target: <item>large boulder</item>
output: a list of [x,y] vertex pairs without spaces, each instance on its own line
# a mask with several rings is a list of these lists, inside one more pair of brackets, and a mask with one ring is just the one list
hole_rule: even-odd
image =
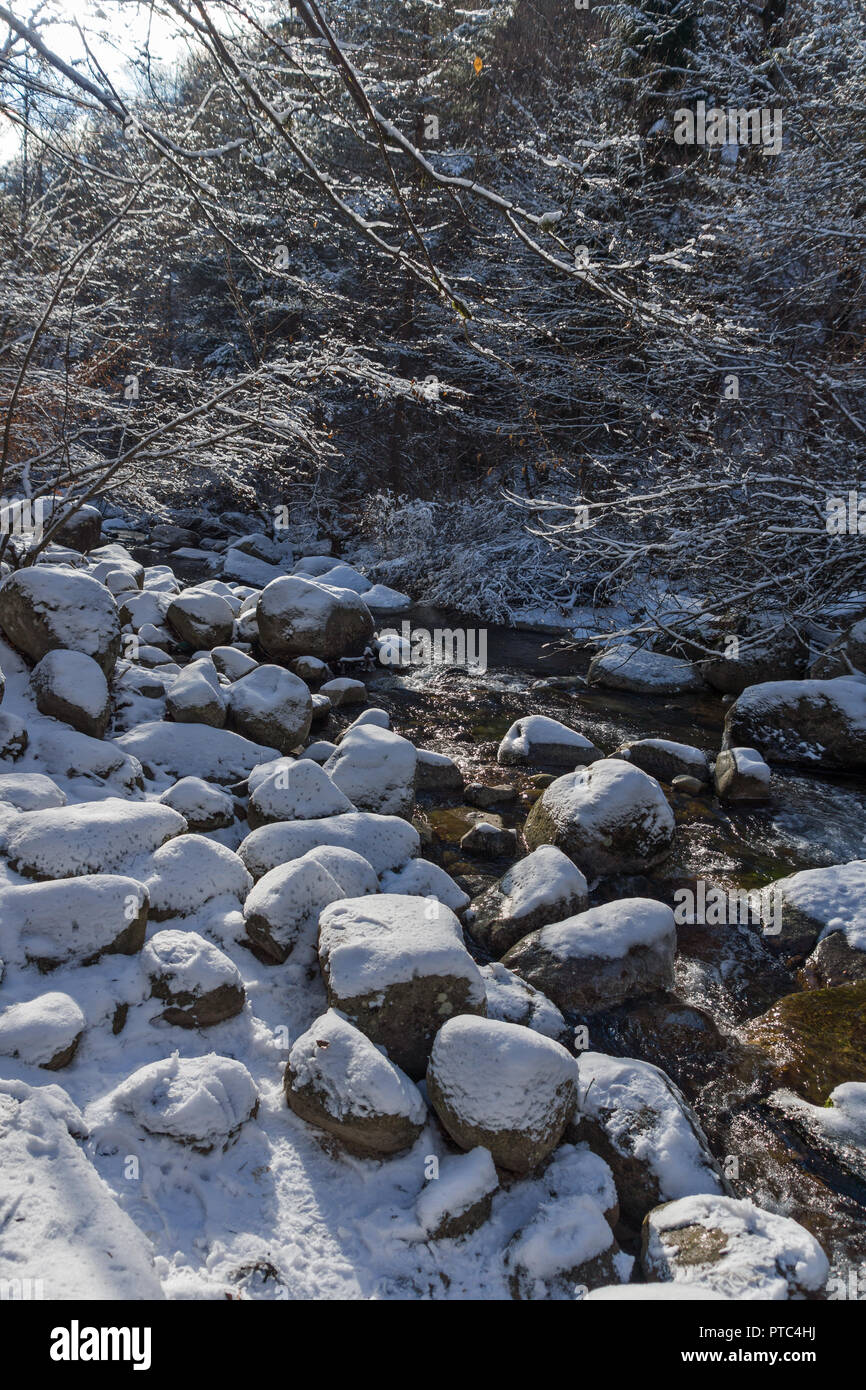
[[639,1228],[647,1212],[661,1203],[701,1193],[721,1194],[726,1188],[698,1120],[675,1085],[663,1071],[647,1062],[587,1051],[580,1054],[578,1063],[582,1112],[574,1127],[575,1135],[588,1142],[593,1152],[605,1159],[613,1172],[623,1217],[632,1227]]
[[150,897],[144,885],[131,877],[107,874],[94,874],[42,883],[0,888],[0,919],[14,930],[25,959],[36,964],[41,971],[49,971],[62,964],[91,965],[106,954],[131,955],[140,950],[144,942]]
[[688,1196],[659,1207],[647,1215],[643,1228],[641,1262],[644,1274],[650,1280],[706,1284],[731,1297],[743,1300],[783,1300],[808,1297],[821,1291],[829,1272],[829,1262],[817,1240],[803,1227],[789,1218],[759,1208],[750,1201],[715,1195]]
[[301,574],[275,579],[265,587],[257,603],[256,614],[260,641],[265,651],[275,660],[288,661],[301,656],[314,656],[325,662],[362,651],[373,634],[374,624],[370,612],[358,594],[348,589],[333,590]]
[[643,873],[664,859],[674,844],[675,818],[657,781],[638,769],[619,759],[604,759],[555,780],[535,803],[526,822],[525,835],[529,848],[551,843],[568,855],[586,874]]
[[0,804],[11,806],[20,811],[40,810],[66,805],[67,796],[51,777],[39,773],[0,773]]
[[247,818],[251,830],[267,824],[297,820],[312,820],[352,812],[355,808],[322,768],[311,760],[305,759],[286,765],[277,767],[251,789]]
[[37,566],[14,572],[0,584],[0,626],[11,644],[34,662],[38,662],[50,651],[62,648],[82,653],[96,660],[106,677],[111,676],[120,648],[121,632],[117,605],[108,589],[88,575],[66,568]]
[[282,963],[292,955],[310,965],[315,959],[319,914],[330,904],[348,896],[357,897],[378,891],[377,877],[366,860],[348,850],[331,849],[331,855],[348,856],[354,861],[352,880],[346,880],[346,865],[331,861],[332,873],[326,857],[323,863],[321,851],[312,850],[299,858],[278,866],[261,877],[247,896],[243,910],[247,934],[259,955],[269,962]]
[[543,994],[498,961],[482,967],[487,999],[487,1016],[492,1019],[522,1025],[566,1045],[571,1043],[572,1033],[559,1009]]
[[776,1084],[793,1090],[812,1103],[823,1105],[835,1087],[850,1081],[866,1082],[866,980],[824,988],[807,989],[783,997],[765,1013],[750,1021],[743,1031],[744,1040],[758,1049],[764,1070]]
[[186,830],[186,822],[178,813],[158,803],[130,802],[114,796],[100,801],[31,812],[20,815],[9,830],[6,849],[10,864],[19,873],[39,880],[56,879],[98,873],[113,869],[135,856],[152,852],[172,838]]
[[563,1046],[522,1026],[469,1015],[451,1018],[440,1027],[433,1044],[427,1074],[428,1097],[445,1129],[459,1147],[468,1151],[480,1145],[488,1149],[498,1167],[523,1175],[539,1165],[558,1145],[577,1105],[577,1065]]
[[226,700],[213,662],[207,657],[192,662],[173,680],[168,690],[166,705],[167,714],[174,722],[203,724],[216,728],[225,726],[227,710]]
[[244,1007],[245,993],[240,972],[224,952],[194,931],[167,929],[153,934],[142,952],[142,965],[151,983],[151,995],[166,1005],[160,1017],[167,1022],[187,1029],[208,1027],[236,1016]]
[[159,922],[170,917],[188,915],[212,899],[225,896],[237,898],[242,903],[252,886],[252,880],[239,857],[226,846],[205,836],[193,834],[181,834],[159,847],[149,858],[145,882],[150,896],[150,918]]
[[428,1240],[457,1239],[478,1229],[490,1216],[493,1196],[499,1186],[498,1175],[489,1151],[480,1146],[468,1152],[442,1158],[434,1177],[421,1192],[416,1207],[418,1220]]
[[700,671],[689,662],[645,648],[618,644],[599,652],[591,661],[587,674],[587,684],[651,695],[675,694],[699,690],[704,684]]
[[318,847],[334,846],[352,850],[369,862],[377,874],[402,868],[410,858],[417,856],[420,848],[420,838],[417,830],[401,817],[378,815],[374,813],[354,812],[312,820],[303,820],[265,825],[253,830],[241,843],[238,853],[255,880],[275,867],[297,858]]
[[279,666],[264,664],[237,679],[230,687],[229,702],[232,720],[240,733],[254,741],[274,747],[285,754],[302,745],[309,732],[312,714],[312,703],[309,689],[301,679]]
[[343,740],[325,764],[325,771],[358,810],[411,817],[414,808],[417,755],[413,743],[399,735],[373,724],[357,725]]
[[163,774],[176,778],[194,776],[223,785],[229,785],[244,780],[259,763],[277,757],[277,749],[254,743],[235,732],[202,724],[180,724],[164,721],[146,721],[113,741],[117,748],[135,758],[150,778]]
[[223,596],[203,587],[194,587],[184,590],[173,598],[166,611],[166,621],[177,636],[195,650],[209,650],[231,643],[234,627],[234,614],[231,606]]
[[228,793],[198,777],[183,777],[159,796],[160,803],[169,806],[184,817],[191,832],[205,833],[230,826],[234,820],[234,801]]
[[543,1202],[528,1224],[517,1233],[508,1246],[505,1259],[512,1297],[516,1299],[574,1301],[576,1289],[589,1290],[606,1286],[619,1277],[626,1278],[634,1262],[623,1254],[597,1201],[584,1193]]
[[618,748],[613,756],[627,761],[659,781],[670,784],[678,776],[694,777],[703,784],[710,781],[710,770],[707,758],[704,752],[692,746],[664,739],[646,738],[625,743]]
[[503,964],[552,999],[559,1009],[585,1015],[610,1008],[624,1001],[672,986],[676,936],[674,913],[669,907],[653,899],[629,898],[604,904],[559,923],[549,925],[522,938],[504,955]]
[[224,1150],[236,1138],[242,1126],[257,1114],[259,1101],[256,1086],[248,1070],[241,1062],[212,1053],[198,1057],[182,1058],[175,1052],[172,1056],[140,1067],[109,1095],[102,1104],[107,1111],[130,1115],[147,1133],[189,1146],[198,1152],[207,1153],[218,1147]]
[[38,662],[31,675],[31,684],[37,707],[41,713],[69,724],[82,733],[95,738],[103,738],[110,720],[110,700],[108,686],[103,670],[93,658],[77,651],[56,649],[49,652]]
[[714,769],[714,784],[716,793],[722,800],[742,802],[764,802],[770,797],[771,770],[754,748],[725,748],[718,754]]
[[540,715],[530,715],[517,720],[509,729],[499,744],[497,760],[501,765],[542,764],[571,768],[587,765],[603,757],[602,753],[585,737],[556,720]]
[[392,1154],[412,1146],[426,1124],[427,1110],[418,1088],[366,1035],[331,1008],[292,1045],[284,1077],[284,1088],[288,1105],[300,1118],[336,1137],[347,1150],[363,1157],[377,1157]]
[[60,523],[52,538],[55,543],[85,553],[100,545],[102,526],[102,515],[96,507],[88,504],[83,504],[73,511],[70,504],[62,504],[54,510],[46,514],[44,520],[45,529]]
[[809,650],[797,631],[782,614],[759,614],[746,619],[737,630],[723,635],[723,649],[716,658],[704,658],[699,662],[705,681],[717,690],[724,693],[738,695],[750,686],[765,682],[788,681],[804,674]]
[[390,894],[381,894],[337,901],[322,911],[319,922],[319,959],[328,992],[329,1005],[344,1014],[374,1042],[385,1048],[390,1059],[415,1080],[424,1076],[433,1040],[444,1020],[458,1014],[484,1014],[487,999],[480,971],[465,947],[459,921],[450,910],[436,900]]
[[0,1014],[0,1056],[16,1058],[25,1064],[53,1071],[66,1067],[73,1059],[86,1025],[86,1018],[78,1003],[67,994],[55,991],[43,994],[34,999],[7,1006]]
[[522,937],[539,928],[575,915],[587,908],[588,894],[586,877],[567,856],[551,845],[542,845],[517,863],[473,904],[467,920],[467,927],[473,938],[496,956],[501,956]]
[[751,686],[742,693],[727,711],[724,732],[724,747],[743,746],[753,747],[772,761],[828,770],[859,771],[866,768],[866,682],[852,677],[829,680],[779,681]]

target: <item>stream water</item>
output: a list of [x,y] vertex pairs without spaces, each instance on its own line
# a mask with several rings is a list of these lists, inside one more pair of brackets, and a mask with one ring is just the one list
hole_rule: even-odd
[[[736,1193],[802,1221],[823,1242],[839,1277],[866,1297],[866,1171],[804,1134],[769,1096],[780,1086],[780,1069],[744,1042],[744,1028],[778,1001],[802,989],[795,966],[771,954],[755,927],[691,925],[679,928],[676,993],[624,1006],[590,1020],[590,1047],[659,1064],[677,1083],[696,1111]],[[544,781],[538,770],[497,766],[497,743],[514,720],[529,713],[544,713],[580,731],[608,755],[626,740],[659,736],[695,745],[713,756],[720,747],[725,704],[714,694],[654,697],[588,688],[581,682],[592,653],[563,650],[554,637],[488,626],[486,673],[441,664],[381,670],[367,680],[372,703],[388,708],[395,728],[420,746],[452,756],[468,781],[516,787],[518,798],[487,813],[465,804],[460,794],[421,796],[416,820],[427,857],[437,859],[473,896],[501,875],[511,862],[471,859],[459,850],[460,837],[479,819],[490,819],[519,830]],[[650,876],[609,879],[593,888],[591,903],[632,895],[649,895],[672,903],[675,889],[703,879],[726,888],[753,889],[797,870],[866,858],[866,781],[787,772],[773,774],[770,803],[755,809],[726,808],[711,794],[693,797],[665,788],[677,821],[677,846],[671,858]],[[783,1084],[813,1101],[844,1080],[866,1081],[866,1044],[823,1067],[818,1084],[808,1038],[792,1048]],[[413,627],[478,628],[478,621],[419,606],[408,616]],[[850,985],[830,992],[814,1041],[819,1047],[833,1029],[835,1004],[851,1007]]]

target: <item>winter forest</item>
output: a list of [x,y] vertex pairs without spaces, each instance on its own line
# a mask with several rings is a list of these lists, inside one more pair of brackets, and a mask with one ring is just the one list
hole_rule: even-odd
[[[568,1301],[774,1305],[866,1300],[866,19],[861,0],[494,0],[480,8],[430,0],[0,0],[0,1301]],[[129,1330],[78,1327],[52,1342],[51,1359],[151,1361]]]

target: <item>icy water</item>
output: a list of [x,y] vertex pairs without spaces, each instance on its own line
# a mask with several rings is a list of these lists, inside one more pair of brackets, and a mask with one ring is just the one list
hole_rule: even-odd
[[[748,1022],[801,988],[795,968],[772,955],[753,926],[680,926],[675,994],[616,1009],[591,1021],[590,1048],[641,1057],[664,1068],[679,1084],[701,1119],[717,1157],[729,1171],[735,1192],[800,1220],[822,1241],[838,1273],[850,1281],[851,1270],[866,1274],[866,1175],[795,1128],[789,1117],[767,1098],[781,1086],[778,1069],[743,1041]],[[443,665],[384,671],[368,678],[371,701],[390,710],[394,727],[420,745],[454,757],[468,781],[516,787],[519,799],[482,813],[456,794],[421,797],[417,820],[427,857],[435,858],[474,895],[504,872],[510,861],[470,860],[459,851],[459,839],[478,819],[492,819],[521,831],[527,812],[546,781],[537,769],[500,768],[496,762],[497,744],[514,719],[531,713],[547,714],[580,731],[608,755],[626,740],[659,736],[695,745],[713,756],[720,747],[725,705],[717,696],[652,697],[586,688],[582,682],[591,654],[563,650],[555,638],[488,626],[488,669],[485,674]],[[726,888],[756,888],[797,870],[866,858],[866,783],[862,779],[820,778],[795,771],[773,775],[771,803],[756,810],[727,809],[711,794],[691,798],[666,788],[678,825],[676,853],[651,876],[612,879],[594,887],[591,902],[637,894],[672,902],[675,889],[703,879]],[[478,627],[477,621],[418,607],[409,617],[414,627]],[[809,1055],[785,1074],[784,1085],[807,1096],[815,1084]],[[832,1031],[836,1001],[851,1006],[848,985],[832,993],[815,1035]],[[829,1088],[843,1080],[866,1080],[861,1048],[849,1075],[843,1058]]]

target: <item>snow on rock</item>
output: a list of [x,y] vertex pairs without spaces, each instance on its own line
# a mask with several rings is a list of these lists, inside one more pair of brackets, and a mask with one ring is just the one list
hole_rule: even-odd
[[538,990],[497,961],[481,968],[487,996],[487,1016],[492,1019],[524,1026],[565,1045],[570,1041],[571,1032],[558,1008]]
[[370,612],[358,594],[344,587],[337,592],[310,578],[298,574],[274,580],[265,587],[257,603],[256,616],[261,643],[268,655],[276,660],[287,661],[306,654],[327,661],[349,654],[359,654],[372,636],[374,624]]
[[176,782],[159,796],[160,803],[169,806],[183,816],[190,831],[203,833],[230,826],[234,820],[234,803],[232,797],[220,788],[209,783],[198,777],[185,777]]
[[358,728],[367,725],[373,725],[385,729],[390,729],[390,715],[384,710],[373,706],[362,711],[355,719],[337,738],[336,745],[340,745],[344,738]]
[[331,588],[350,590],[358,594],[364,594],[373,588],[371,581],[347,563],[334,562],[331,569],[319,578],[321,582]]
[[414,745],[403,737],[373,724],[357,726],[345,736],[325,765],[325,770],[335,784],[359,810],[410,817],[414,808],[416,757]]
[[268,779],[276,772],[287,770],[299,760],[289,755],[273,758],[259,764],[251,771],[247,780],[247,791],[251,795]]
[[109,1095],[99,1109],[109,1117],[114,1112],[128,1113],[148,1134],[169,1139],[204,1153],[218,1147],[225,1149],[238,1134],[242,1126],[257,1114],[259,1101],[256,1086],[248,1070],[241,1062],[213,1053],[193,1058],[182,1058],[176,1052],[169,1057],[139,1068]]
[[93,658],[79,651],[56,649],[48,652],[38,663],[31,674],[31,686],[37,707],[41,713],[69,724],[83,734],[101,739],[105,733],[110,719],[110,702],[108,685],[102,669]]
[[36,758],[44,771],[54,777],[87,778],[128,790],[143,785],[143,771],[139,760],[118,748],[113,741],[106,742],[47,723],[31,727],[29,750]]
[[357,897],[378,892],[380,885],[376,873],[368,860],[360,854],[347,848],[333,845],[320,845],[308,851],[305,857],[323,866],[334,878],[342,890],[344,897]]
[[457,1016],[443,1023],[433,1043],[427,1074],[427,1086],[430,1100],[448,1134],[461,1149],[470,1150],[480,1144],[489,1150],[496,1165],[523,1175],[539,1165],[558,1145],[577,1103],[577,1065],[562,1045],[522,1026],[474,1016]]
[[228,729],[217,729],[204,725],[149,721],[138,726],[113,741],[117,748],[137,759],[148,777],[153,778],[161,774],[173,778],[195,776],[224,785],[242,781],[260,763],[278,756],[275,748],[261,746]]
[[416,1213],[426,1237],[431,1240],[454,1239],[476,1230],[490,1215],[493,1195],[500,1185],[491,1155],[486,1148],[480,1146],[466,1153],[444,1157],[440,1162],[436,1176],[428,1182],[418,1199]]
[[449,756],[424,749],[416,749],[417,757],[415,786],[417,791],[462,791],[464,784],[464,776],[457,764]]
[[230,894],[242,901],[252,886],[252,880],[238,855],[219,842],[197,834],[181,834],[155,851],[147,862],[148,873],[145,881],[150,897],[150,919],[158,921],[174,916],[187,915],[212,898]]
[[338,846],[352,850],[368,860],[377,874],[402,867],[411,858],[417,855],[420,848],[420,838],[416,829],[401,817],[361,812],[353,812],[315,820],[288,822],[262,826],[248,834],[239,847],[238,853],[255,880],[273,868],[296,858],[319,846]]
[[179,813],[157,803],[130,802],[114,796],[101,801],[23,813],[9,833],[6,853],[16,872],[38,879],[56,879],[99,872],[116,867],[134,856],[151,852],[186,829],[186,822]]
[[530,1223],[515,1235],[505,1254],[513,1298],[534,1300],[574,1300],[576,1287],[586,1290],[607,1285],[617,1278],[628,1279],[633,1263],[632,1259],[622,1253],[598,1203],[587,1195],[558,1198],[542,1203]]
[[525,835],[530,848],[552,843],[573,859],[587,875],[618,873],[642,873],[659,862],[672,850],[676,821],[658,782],[640,770],[618,759],[603,759],[590,766],[559,778],[546,788],[533,807],[526,822]]
[[305,747],[299,758],[312,760],[323,766],[336,749],[336,744],[326,740],[319,740]]
[[177,723],[207,725],[219,729],[225,725],[227,714],[227,703],[214,663],[208,658],[192,661],[181,673],[173,678],[167,692],[166,711],[170,718]]
[[364,704],[367,699],[367,689],[362,681],[346,677],[340,677],[325,682],[320,688],[319,694],[327,697],[334,708],[356,704]]
[[578,1058],[581,1115],[575,1131],[612,1167],[624,1219],[637,1230],[647,1212],[661,1203],[701,1193],[720,1194],[724,1189],[720,1174],[696,1116],[666,1073],[647,1062],[584,1051]]
[[752,746],[774,762],[825,768],[829,770],[858,771],[866,767],[866,683],[859,679],[839,678],[830,680],[774,681],[748,687],[729,708],[725,719],[724,746]]
[[773,921],[781,929],[771,942],[778,943],[791,953],[798,954],[810,950],[818,940],[837,932],[843,933],[852,949],[866,952],[866,860],[856,860],[849,863],[802,871],[775,881],[764,890],[766,903],[774,908]]
[[818,1241],[803,1227],[791,1219],[756,1207],[751,1201],[711,1195],[688,1196],[655,1209],[646,1218],[641,1263],[647,1279],[704,1284],[732,1298],[766,1301],[803,1297],[821,1290],[829,1273],[829,1263]]
[[467,926],[473,938],[495,955],[501,956],[522,937],[541,927],[577,914],[587,908],[588,890],[585,876],[568,857],[552,845],[541,845],[512,868],[474,903],[467,919]]
[[222,573],[223,577],[260,589],[286,573],[286,569],[280,564],[271,563],[237,548],[232,547],[226,551]]
[[32,1000],[9,1005],[0,1012],[0,1056],[15,1057],[28,1064],[50,1070],[58,1070],[68,1065],[74,1056],[86,1024],[85,1015],[74,999],[62,992],[47,992]]
[[196,932],[166,928],[152,936],[142,951],[141,964],[150,981],[152,996],[168,1005],[160,1016],[168,1023],[187,1028],[209,1027],[236,1016],[244,1007],[245,993],[240,972],[224,952]]
[[542,763],[573,768],[590,764],[603,756],[590,740],[556,720],[542,715],[530,715],[517,720],[509,729],[498,746],[497,761],[502,765],[537,764]]
[[290,670],[311,687],[318,687],[324,682],[333,678],[333,672],[327,664],[316,657],[305,655],[293,659],[290,664]]
[[391,1060],[416,1080],[424,1075],[433,1040],[444,1019],[460,1013],[483,1013],[486,1007],[483,977],[465,947],[459,922],[450,910],[436,900],[390,894],[381,894],[337,901],[322,911],[319,921],[319,960],[327,988],[329,1005],[339,1009],[375,1043],[385,1048]]
[[14,1214],[15,1227],[27,1235],[22,1241],[3,1240],[0,1244],[0,1280],[5,1288],[36,1287],[51,1301],[160,1300],[164,1295],[153,1265],[153,1251],[149,1240],[123,1212],[73,1136],[83,1133],[83,1122],[70,1103],[68,1116],[50,1099],[55,1087],[32,1087],[20,1082],[1,1080],[0,1085],[0,1169],[3,1175],[3,1211]]
[[284,1088],[289,1108],[302,1119],[336,1137],[346,1149],[365,1158],[393,1154],[414,1145],[427,1120],[427,1110],[417,1086],[354,1025],[330,1008],[292,1045],[284,1078]]
[[230,605],[224,597],[206,588],[200,586],[185,589],[173,598],[165,613],[166,621],[176,635],[195,650],[204,649],[208,650],[230,644],[234,629],[234,614]]
[[[375,584],[363,591],[363,601],[375,618],[391,617],[408,611],[412,605],[412,600],[410,596],[383,584]],[[325,577],[330,582],[331,574]]]
[[516,943],[502,959],[505,965],[547,995],[560,1009],[585,1014],[610,1008],[630,998],[672,987],[676,932],[673,910],[655,899],[629,898],[607,903],[531,933]]
[[612,756],[628,761],[652,777],[662,782],[671,783],[676,776],[693,776],[704,784],[710,780],[710,770],[706,754],[701,750],[692,746],[664,739],[647,738],[628,742],[620,746]]
[[722,799],[734,801],[764,801],[769,798],[771,773],[769,767],[754,748],[737,748],[723,749],[717,756],[714,771],[714,784],[717,795]]
[[349,812],[355,809],[348,797],[334,784],[327,772],[311,760],[303,760],[279,767],[263,780],[258,781],[250,796],[247,819],[251,830],[270,823],[298,820],[313,820]]
[[[263,875],[247,896],[243,911],[247,934],[259,953],[269,962],[282,963],[295,951],[305,965],[315,961],[316,933],[321,909],[347,896],[343,886],[325,864],[314,858],[316,851],[310,852]],[[375,892],[378,886],[370,869],[374,885],[366,891]]]
[[769,1103],[795,1120],[797,1126],[824,1147],[832,1149],[853,1172],[864,1172],[864,1151],[866,1147],[866,1082],[848,1082],[835,1087],[825,1105],[814,1105],[787,1090],[775,1092],[769,1097]]
[[250,655],[232,646],[221,646],[214,648],[211,652],[211,657],[218,672],[233,682],[256,669],[258,664]]
[[144,941],[149,901],[147,890],[138,880],[122,875],[96,874],[41,883],[0,888],[0,930],[13,932],[18,941],[10,949],[4,944],[3,955],[14,955],[19,944],[26,959],[46,971],[62,964],[90,965],[105,954],[133,954],[140,950]]
[[587,673],[587,684],[648,694],[673,694],[697,690],[704,686],[704,681],[698,668],[678,658],[649,650],[624,644],[618,644],[601,652],[593,658]]
[[0,776],[0,802],[11,806],[20,811],[42,810],[65,805],[67,801],[66,795],[49,776],[38,773],[5,773]]
[[170,594],[149,590],[125,592],[118,605],[121,622],[130,625],[136,634],[147,624],[161,629],[171,600]]
[[381,888],[384,893],[416,896],[437,899],[459,916],[469,905],[469,897],[446,871],[439,866],[423,858],[411,859],[401,870],[387,872],[382,875]]
[[96,660],[106,677],[111,675],[120,647],[120,623],[116,604],[110,592],[94,578],[70,569],[37,566],[16,571],[0,584],[0,626],[10,643],[36,663],[50,651],[61,648],[82,653]]
[[301,679],[279,666],[266,664],[238,678],[231,686],[228,697],[232,720],[240,733],[257,742],[272,746],[285,755],[302,744],[309,732],[312,712],[312,703],[309,689]]

